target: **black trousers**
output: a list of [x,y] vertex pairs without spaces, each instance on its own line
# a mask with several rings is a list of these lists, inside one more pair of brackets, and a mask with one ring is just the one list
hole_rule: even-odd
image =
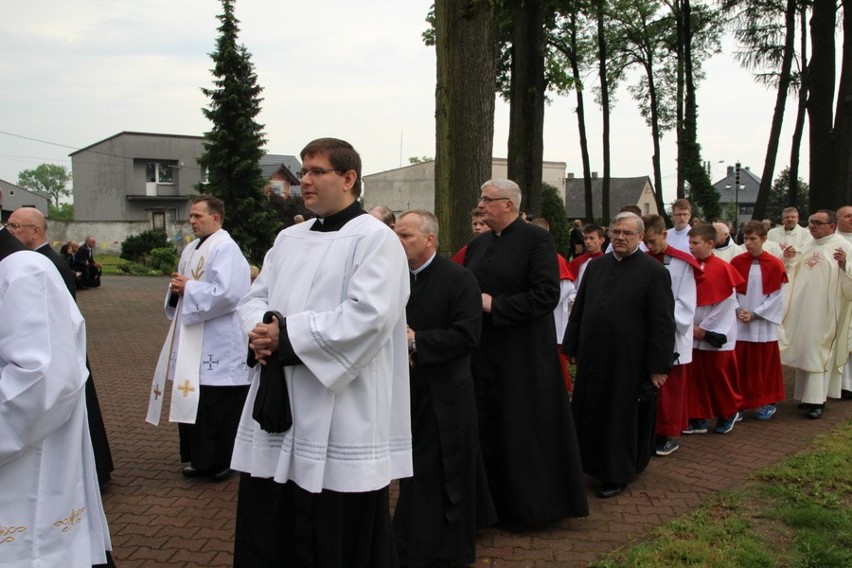
[[358,493],[344,493],[327,490],[316,494],[305,491],[292,482],[280,484],[271,479],[257,478],[243,472],[240,479],[236,526],[234,568],[395,568],[399,565],[390,517],[388,486],[377,491]]
[[244,403],[250,386],[210,386],[200,385],[198,410],[195,424],[179,423],[179,429],[181,462],[191,462],[192,467],[201,470],[226,467],[230,465],[236,433]]

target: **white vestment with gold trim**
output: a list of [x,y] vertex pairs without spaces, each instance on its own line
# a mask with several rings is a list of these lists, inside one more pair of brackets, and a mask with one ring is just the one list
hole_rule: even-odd
[[81,568],[106,563],[105,550],[112,549],[99,491],[87,419],[84,388],[88,373],[85,363],[86,337],[84,320],[54,266],[43,255],[21,250],[0,261],[0,566],[20,568]]

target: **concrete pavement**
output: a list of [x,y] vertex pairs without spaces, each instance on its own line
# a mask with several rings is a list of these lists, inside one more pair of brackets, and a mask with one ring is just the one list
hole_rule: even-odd
[[[117,470],[103,495],[118,567],[174,568],[231,567],[236,500],[237,477],[220,484],[183,479],[179,460],[177,427],[165,417],[158,428],[144,422],[152,374],[169,324],[162,311],[167,277],[104,276],[101,288],[78,292],[78,302],[87,322],[89,356]],[[823,420],[806,420],[791,399],[780,404],[778,413],[768,423],[747,418],[728,435],[711,434],[682,437],[680,450],[665,458],[654,458],[646,471],[620,496],[607,500],[597,499],[589,483],[590,516],[582,519],[568,519],[519,531],[490,528],[480,532],[476,567],[503,568],[528,567],[533,568],[586,566],[602,554],[641,538],[653,528],[692,509],[711,494],[740,484],[751,472],[799,452],[816,434],[852,418],[852,402],[830,401]],[[788,377],[788,397],[793,391]]]

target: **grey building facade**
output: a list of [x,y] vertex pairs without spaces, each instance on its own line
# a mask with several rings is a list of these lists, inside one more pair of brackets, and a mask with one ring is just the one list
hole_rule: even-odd
[[7,181],[0,179],[0,205],[2,220],[4,223],[13,212],[20,207],[33,207],[37,209],[47,216],[50,197],[42,193],[29,190]]
[[190,198],[198,193],[194,187],[205,178],[196,160],[202,154],[204,137],[134,132],[122,132],[70,154],[74,181],[75,221],[102,221],[149,222],[152,229],[166,230],[169,224],[187,219]]

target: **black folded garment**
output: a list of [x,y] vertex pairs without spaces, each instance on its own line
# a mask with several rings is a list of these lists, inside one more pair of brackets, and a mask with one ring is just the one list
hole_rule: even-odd
[[[278,357],[279,351],[274,351],[261,368],[257,396],[254,403],[252,415],[253,419],[259,423],[261,429],[269,433],[284,433],[292,427],[292,416],[288,392],[283,367]],[[279,312],[269,311],[264,314],[263,323],[272,323],[273,317],[277,318],[280,330],[284,325],[284,318]],[[249,366],[253,367],[257,362],[250,349],[248,361]]]
[[704,340],[712,346],[716,348],[720,348],[727,342],[727,338],[725,334],[709,331],[705,332]]

